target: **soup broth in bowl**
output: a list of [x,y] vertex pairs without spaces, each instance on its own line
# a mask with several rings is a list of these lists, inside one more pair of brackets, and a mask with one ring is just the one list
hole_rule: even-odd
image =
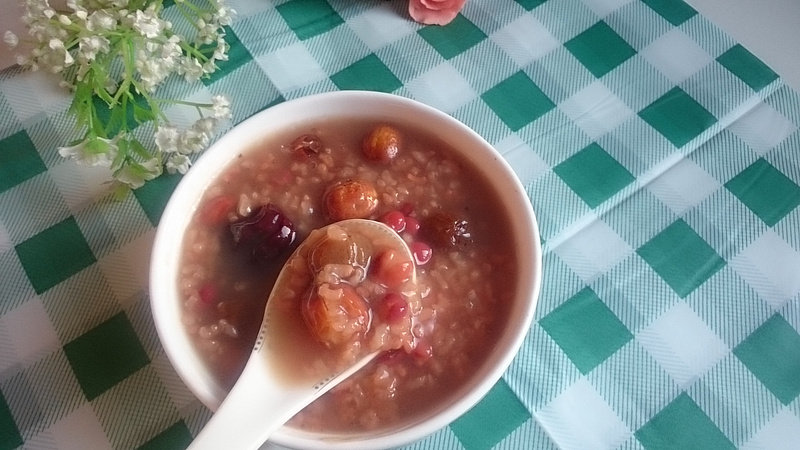
[[340,92],[304,98],[273,107],[240,124],[211,148],[178,186],[163,215],[154,249],[151,285],[154,315],[165,350],[183,379],[208,407],[216,408],[239,375],[253,347],[273,282],[296,246],[319,227],[353,218],[381,221],[395,230],[407,243],[415,259],[416,291],[412,294],[400,288],[405,280],[387,256],[370,248],[369,243],[333,246],[303,259],[324,277],[325,288],[312,292],[298,288],[292,322],[280,325],[285,351],[276,354],[289,379],[328,357],[344,362],[358,350],[382,351],[370,364],[299,413],[273,437],[276,443],[305,448],[333,444],[346,448],[392,446],[420,438],[456,419],[485,395],[511,361],[530,325],[537,298],[541,271],[538,232],[528,200],[508,166],[477,134],[443,113],[401,97],[367,92]]

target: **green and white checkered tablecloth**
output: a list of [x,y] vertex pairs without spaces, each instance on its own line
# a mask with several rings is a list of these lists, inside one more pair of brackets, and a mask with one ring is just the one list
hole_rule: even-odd
[[[234,102],[234,124],[272,104],[309,94],[340,89],[378,90],[414,98],[455,116],[487,138],[513,166],[529,195],[540,222],[544,247],[544,280],[535,321],[516,360],[486,398],[465,416],[409,449],[642,448],[800,448],[800,95],[785,86],[770,68],[681,0],[468,0],[463,12],[447,27],[425,27],[409,21],[404,0],[240,0],[233,3],[239,14],[229,31],[230,58],[212,78],[196,84],[174,83],[164,91],[187,99],[227,93]],[[55,148],[76,136],[66,112],[70,97],[44,76],[10,69],[0,73],[0,448],[102,449],[107,448],[183,449],[211,415],[177,378],[158,341],[148,308],[147,277],[149,252],[163,206],[179,178],[165,175],[116,202],[110,197],[105,171],[84,168],[59,158]]]

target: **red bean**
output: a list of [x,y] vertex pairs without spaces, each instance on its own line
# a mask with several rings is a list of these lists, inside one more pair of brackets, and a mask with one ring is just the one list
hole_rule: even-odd
[[377,312],[380,319],[389,324],[396,324],[401,322],[407,316],[409,303],[399,294],[391,292],[384,296],[378,306]]
[[412,236],[415,236],[418,232],[420,228],[420,223],[415,217],[407,216],[406,215],[405,220],[406,226],[404,230]]
[[381,217],[380,221],[388,226],[398,233],[402,232],[406,227],[406,216],[400,211],[395,210],[389,212],[385,214]]
[[415,241],[410,244],[410,249],[417,265],[421,266],[429,262],[432,257],[433,253],[432,248],[427,244],[423,242],[419,241]]
[[204,305],[212,305],[217,303],[218,291],[215,285],[208,283],[204,283],[198,291],[199,298]]

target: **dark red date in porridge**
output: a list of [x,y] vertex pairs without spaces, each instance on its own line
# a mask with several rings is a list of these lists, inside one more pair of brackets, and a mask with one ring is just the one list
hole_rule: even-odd
[[[353,348],[383,351],[375,360],[294,417],[290,424],[303,429],[333,431],[370,430],[393,426],[429,411],[439,400],[453,393],[487,357],[506,320],[519,275],[507,214],[501,207],[498,195],[476,169],[438,138],[398,124],[355,119],[342,119],[310,124],[271,136],[238,156],[205,193],[188,228],[181,257],[180,283],[184,324],[197,348],[222,385],[231,388],[246,363],[262,321],[265,304],[278,273],[297,246],[319,228],[345,219],[370,219],[389,225],[408,245],[415,261],[409,262],[365,238],[334,227],[302,256],[300,272],[307,269],[308,278],[299,282],[294,299],[281,299],[283,307],[294,309],[294,323],[282,324],[287,356],[313,364],[316,359],[353,357]],[[413,293],[408,289],[409,273],[417,270]],[[303,372],[302,366],[291,366],[291,370]]]

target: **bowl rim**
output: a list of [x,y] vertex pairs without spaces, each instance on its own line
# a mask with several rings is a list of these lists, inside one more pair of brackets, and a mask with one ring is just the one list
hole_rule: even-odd
[[[351,90],[329,92],[301,97],[276,104],[256,113],[233,127],[206,150],[178,184],[166,204],[157,227],[150,260],[150,306],[159,340],[170,363],[188,389],[209,409],[214,411],[226,393],[206,371],[198,372],[203,367],[197,357],[190,357],[194,347],[184,329],[176,333],[173,325],[181,323],[175,272],[164,270],[164,265],[177,270],[182,239],[175,239],[175,229],[184,229],[197,207],[202,193],[240,152],[268,133],[262,123],[272,120],[284,121],[283,127],[296,122],[288,118],[311,107],[334,109],[342,104],[350,106],[345,116],[363,117],[370,109],[383,111],[387,118],[404,113],[413,113],[413,119],[403,118],[400,122],[415,122],[423,128],[428,121],[436,121],[438,130],[451,133],[454,139],[482,150],[458,152],[479,168],[486,165],[500,173],[485,177],[496,190],[502,184],[504,205],[524,206],[509,211],[513,236],[524,236],[518,248],[521,273],[529,273],[529,277],[521,276],[514,297],[517,301],[508,316],[518,318],[516,327],[503,331],[493,351],[472,378],[453,395],[454,401],[432,411],[423,418],[401,428],[381,433],[356,433],[345,435],[324,435],[283,426],[270,438],[271,442],[290,447],[368,449],[402,445],[422,438],[451,423],[478,403],[500,379],[519,351],[531,325],[538,301],[542,275],[542,260],[539,228],[530,200],[512,168],[496,149],[474,130],[455,118],[433,107],[409,98],[380,92]],[[315,113],[307,121],[318,120],[321,113]],[[163,302],[165,297],[173,302]]]

